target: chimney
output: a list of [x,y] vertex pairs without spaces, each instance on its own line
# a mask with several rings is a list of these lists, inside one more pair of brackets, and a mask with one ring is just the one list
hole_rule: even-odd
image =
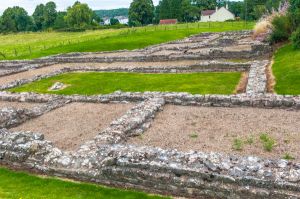
[[218,10],[218,6],[216,6],[216,13]]
[[228,3],[226,3],[226,8],[228,11],[229,8]]

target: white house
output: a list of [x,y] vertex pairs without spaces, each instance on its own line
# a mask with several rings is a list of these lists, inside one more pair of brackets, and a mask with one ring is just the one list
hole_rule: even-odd
[[215,22],[223,22],[227,20],[233,20],[235,19],[235,15],[228,10],[228,5],[225,6],[227,7],[223,7],[219,8],[217,6],[215,10],[203,10],[201,13],[201,22],[210,22],[208,21]]

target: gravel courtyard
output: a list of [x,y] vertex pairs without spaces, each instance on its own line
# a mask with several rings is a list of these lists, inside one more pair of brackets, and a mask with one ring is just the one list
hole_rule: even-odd
[[120,117],[134,105],[130,104],[104,104],[82,103],[72,103],[61,108],[54,110],[35,119],[29,121],[15,128],[10,129],[13,131],[29,131],[37,133],[43,133],[46,139],[53,142],[55,146],[65,150],[74,150],[86,141],[93,139],[96,135],[106,128],[115,119]]
[[[209,152],[213,151],[232,154],[247,155],[252,155],[271,158],[282,158],[285,153],[288,153],[298,160],[300,159],[300,154],[298,153],[300,149],[300,122],[300,111],[293,111],[274,109],[242,108],[218,108],[196,107],[191,107],[167,105],[162,112],[158,113],[150,129],[141,136],[133,138],[128,142],[131,144],[154,146],[166,149],[177,149],[181,151],[189,151],[191,150]],[[271,152],[265,151],[260,140],[261,133],[266,133],[275,140],[276,144]],[[241,151],[233,150],[233,144],[235,139],[239,139],[244,142]]]

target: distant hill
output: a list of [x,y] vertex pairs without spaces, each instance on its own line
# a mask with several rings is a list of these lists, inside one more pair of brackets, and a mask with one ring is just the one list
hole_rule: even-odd
[[126,16],[127,18],[129,10],[128,8],[118,8],[120,9],[104,10],[95,10],[96,14],[101,18],[108,17],[108,18],[112,18],[118,16]]

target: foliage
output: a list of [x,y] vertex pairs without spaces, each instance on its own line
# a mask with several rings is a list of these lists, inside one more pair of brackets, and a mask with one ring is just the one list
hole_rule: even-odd
[[[50,93],[71,95],[74,94],[90,95],[99,94],[108,94],[120,90],[126,92],[162,91],[167,92],[167,91],[174,92],[187,92],[195,94],[232,94],[241,76],[240,72],[218,73],[200,73],[178,74],[153,74],[131,73],[114,73],[108,72],[106,73],[90,72],[84,73],[72,73],[64,74],[27,84],[17,88],[11,89],[11,91],[18,92],[29,91],[41,93]],[[61,82],[70,86],[63,90],[53,92],[47,90],[56,82]]]
[[195,132],[194,132],[188,136],[193,139],[194,139],[198,138],[198,134]]
[[128,8],[119,8],[119,9],[103,10],[95,10],[95,13],[101,18],[107,17],[109,18],[113,18],[117,16],[128,16],[129,10]]
[[0,198],[13,199],[31,199],[35,198],[56,199],[58,198],[63,199],[87,199],[102,198],[117,199],[121,198],[132,199],[138,199],[142,198],[149,199],[155,199],[164,198],[159,196],[153,195],[148,195],[144,193],[127,190],[103,187],[101,186],[86,183],[82,183],[63,181],[58,179],[45,177],[39,177],[31,175],[21,172],[14,172],[0,167]]
[[291,38],[292,44],[295,50],[296,49],[300,49],[300,27],[298,27],[298,29],[293,33]]
[[260,136],[260,139],[263,145],[264,149],[264,150],[269,152],[272,151],[273,148],[275,144],[275,140],[267,134],[266,133],[262,133]]
[[45,4],[46,5],[42,4],[38,5],[35,10],[33,14],[33,18],[35,22],[37,29],[37,30],[41,30],[49,28],[53,26],[57,17],[56,4],[53,2],[49,2]]
[[115,18],[111,18],[110,21],[110,25],[115,25],[120,24],[119,20]]
[[296,30],[299,26],[300,28],[300,0],[290,0],[290,5],[289,12],[292,23],[293,30]]
[[283,157],[283,159],[288,160],[294,160],[295,158],[291,155],[289,153],[285,153]]
[[287,39],[290,37],[291,31],[291,27],[290,18],[286,16],[277,16],[273,19],[272,24],[272,33],[270,37],[270,41],[273,43],[289,40]]
[[234,139],[232,147],[234,150],[239,151],[243,150],[243,144],[244,144],[242,140],[238,138]]
[[25,9],[24,9],[20,7],[16,6],[12,8],[7,8],[4,12],[1,18],[1,27],[2,31],[7,32],[12,32],[27,31],[33,29],[33,22],[32,18],[28,16],[28,14]]
[[67,10],[67,14],[65,17],[65,19],[67,23],[70,27],[81,28],[87,27],[91,25],[92,23],[93,15],[94,17],[93,12],[89,7],[87,4],[83,4],[77,1],[78,2],[75,2],[73,6],[68,8]]
[[66,22],[65,20],[65,16],[68,14],[65,12],[59,12],[58,11],[57,16],[54,22],[53,28],[56,29],[63,29],[67,27],[68,27]]
[[154,18],[154,6],[152,0],[133,0],[133,1],[130,6],[129,11],[129,25],[132,26],[144,25],[151,24]]
[[293,48],[291,44],[284,46],[277,51],[274,56],[274,63],[272,67],[274,75],[276,79],[276,83],[275,88],[276,93],[281,94],[300,95],[300,65],[299,67],[300,59],[300,50],[294,49]]

